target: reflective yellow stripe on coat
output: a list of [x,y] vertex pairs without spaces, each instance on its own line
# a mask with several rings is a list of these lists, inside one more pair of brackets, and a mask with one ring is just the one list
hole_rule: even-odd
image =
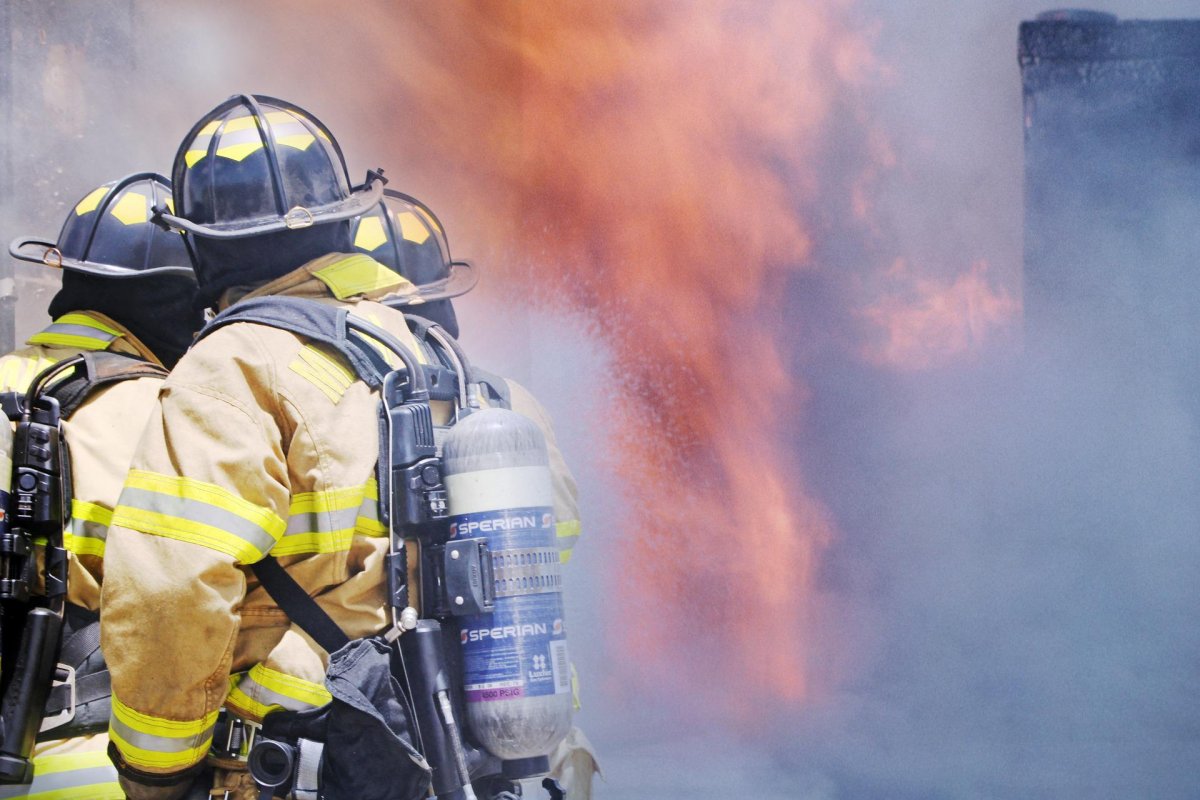
[[269,552],[286,529],[286,522],[267,508],[256,505],[217,485],[185,478],[163,475],[141,470],[131,470],[112,518],[112,525],[200,545],[233,556],[239,563],[248,564],[256,562]]
[[271,552],[277,556],[348,551],[354,535],[375,536],[386,535],[386,530],[380,521],[376,480],[372,480],[360,486],[314,492],[298,493],[291,500],[286,528],[283,535]]
[[28,784],[6,786],[0,785],[0,800],[124,800],[125,795],[119,784],[116,771],[104,750],[43,755],[33,757],[34,779]]
[[91,555],[103,557],[104,553],[108,527],[111,523],[113,511],[101,505],[72,498],[71,507],[71,518],[64,529],[64,544],[67,550],[78,555]]
[[556,524],[557,543],[561,562],[566,563],[570,560],[574,547],[581,534],[581,524],[579,520],[567,520]]
[[199,720],[172,720],[141,713],[127,706],[114,694],[112,698],[112,714],[110,719],[109,734],[128,763],[134,767],[162,771],[177,771],[195,764],[206,755],[210,747],[218,711],[214,711]]
[[295,711],[301,711],[325,705],[331,701],[332,696],[323,686],[271,669],[258,663],[246,673],[231,677],[231,690],[226,699],[226,706],[241,716],[260,720],[269,712],[280,708]]
[[105,350],[118,338],[125,334],[85,314],[76,312],[67,314],[56,319],[49,327],[28,339],[28,344],[66,347],[75,347],[85,350]]

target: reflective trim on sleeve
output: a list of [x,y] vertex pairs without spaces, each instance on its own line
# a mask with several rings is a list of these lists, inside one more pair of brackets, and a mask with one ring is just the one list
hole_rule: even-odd
[[89,555],[104,557],[107,531],[112,519],[113,511],[100,505],[72,498],[71,509],[71,518],[64,530],[64,545],[67,550],[78,555]]
[[197,544],[233,557],[243,564],[255,563],[270,551],[286,528],[285,521],[269,509],[254,504],[219,486],[186,478],[161,475],[139,470],[130,470],[111,523],[145,533]]
[[382,520],[380,510],[378,485],[376,479],[372,478],[367,482],[356,522],[356,528],[358,533],[365,536],[373,537],[388,536],[388,531]]
[[76,347],[87,350],[105,350],[118,338],[125,334],[83,313],[75,312],[58,317],[51,325],[28,340],[28,344],[67,347]]
[[346,299],[356,295],[411,285],[409,281],[394,271],[361,252],[336,261],[332,264],[314,272],[313,276],[325,283],[338,299]]
[[332,700],[332,694],[322,686],[257,664],[246,673],[231,680],[232,688],[226,700],[226,706],[243,716],[260,720],[269,712],[280,708],[295,711],[301,711],[325,705]]
[[303,554],[341,552],[349,549],[354,535],[381,536],[382,526],[378,521],[378,502],[374,479],[361,486],[297,494],[292,497],[286,530],[271,552],[276,556]]
[[579,520],[568,520],[556,523],[556,533],[561,563],[567,563],[570,559],[575,545],[581,534],[581,524]]
[[166,771],[175,771],[187,768],[204,758],[211,744],[214,726],[218,713],[217,709],[198,720],[172,720],[138,712],[127,706],[113,694],[109,734],[126,760],[134,767]]

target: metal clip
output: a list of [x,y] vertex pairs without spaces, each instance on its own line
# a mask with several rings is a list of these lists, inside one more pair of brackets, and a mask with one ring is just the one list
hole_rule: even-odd
[[[67,664],[57,663],[55,675],[52,680],[51,689],[65,685],[69,687],[70,702],[63,710],[51,716],[43,718],[40,728],[39,733],[59,727],[70,722],[75,718],[77,695],[76,670]],[[66,675],[60,679],[59,675]]]
[[311,211],[304,207],[296,206],[287,212],[283,219],[286,227],[293,230],[306,228],[314,225],[314,217]]
[[[42,258],[42,263],[47,266],[54,268],[62,269],[63,263],[63,256],[60,250],[56,247],[51,247],[46,250]],[[56,261],[52,260],[51,255],[58,257]]]

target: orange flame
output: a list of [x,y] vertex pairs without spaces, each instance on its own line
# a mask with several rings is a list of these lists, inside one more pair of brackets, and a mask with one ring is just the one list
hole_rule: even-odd
[[948,284],[912,275],[907,261],[899,258],[888,273],[891,291],[860,311],[862,316],[876,327],[878,335],[862,347],[862,356],[876,365],[912,370],[942,365],[955,357],[978,349],[987,339],[1010,332],[1011,325],[1019,311],[1019,303],[1003,288],[993,289],[987,278],[988,265],[986,261],[978,261]]
[[[816,172],[792,166],[816,163],[841,85],[859,79],[870,62],[869,50],[841,20],[837,4],[681,4],[630,2],[580,5],[526,4],[517,21],[497,19],[481,46],[456,64],[455,80],[495,88],[511,80],[516,106],[455,130],[442,129],[438,149],[474,176],[488,175],[496,194],[514,199],[515,229],[489,228],[508,258],[488,265],[527,297],[532,282],[543,302],[566,302],[595,313],[619,363],[630,369],[618,404],[614,464],[621,463],[634,507],[624,541],[618,630],[623,651],[638,655],[616,666],[651,685],[701,679],[716,658],[753,686],[795,702],[806,694],[804,634],[815,554],[830,533],[823,509],[802,487],[790,440],[806,393],[783,362],[779,316],[790,273],[810,267],[811,237],[799,207],[820,202]],[[504,131],[498,148],[480,148],[479,131]],[[424,6],[431,27],[449,23],[448,12]],[[730,709],[745,710],[748,697],[729,697]]]
[[[561,304],[591,314],[625,372],[622,390],[613,392],[613,463],[628,486],[630,513],[616,570],[623,576],[612,634],[632,657],[613,665],[613,674],[652,686],[707,681],[708,664],[718,663],[765,696],[797,702],[807,694],[804,628],[813,598],[813,563],[832,532],[823,507],[805,488],[792,442],[807,392],[788,363],[794,321],[784,318],[790,286],[798,273],[814,268],[815,243],[838,215],[876,235],[872,189],[898,158],[855,97],[888,73],[871,52],[877,29],[857,16],[852,0],[737,2],[478,3],[448,1],[418,4],[367,3],[336,21],[362,78],[337,85],[343,118],[379,117],[365,137],[392,159],[393,184],[430,202],[447,224],[457,254],[470,254],[487,268],[487,291],[551,306]],[[874,363],[924,366],[968,346],[1013,309],[1006,296],[988,297],[981,264],[946,288],[893,271],[894,293],[860,312],[886,335],[861,353]],[[309,51],[327,49],[326,30],[290,29],[292,48],[274,55],[274,68],[307,81]],[[849,124],[860,140],[850,164],[826,167]],[[276,5],[278,13],[306,19],[331,11],[317,0]],[[755,709],[756,690],[727,700],[735,714]]]

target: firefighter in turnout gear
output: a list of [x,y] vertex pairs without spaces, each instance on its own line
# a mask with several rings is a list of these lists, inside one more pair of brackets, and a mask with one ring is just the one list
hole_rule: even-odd
[[[0,391],[25,393],[40,371],[84,353],[98,369],[94,382],[73,385],[79,390],[69,402],[63,395],[63,440],[68,444],[71,480],[62,539],[68,554],[67,601],[59,660],[75,671],[68,682],[50,693],[33,759],[33,781],[27,784],[0,784],[0,798],[88,798],[92,800],[118,800],[124,796],[107,756],[108,680],[98,648],[98,621],[107,529],[138,440],[168,368],[178,360],[203,321],[194,304],[196,285],[182,238],[151,223],[152,207],[170,200],[170,186],[163,177],[144,172],[93,189],[71,208],[56,243],[32,237],[17,238],[9,248],[13,257],[62,270],[62,286],[49,305],[53,323],[29,339],[26,347],[0,358]],[[17,620],[5,616],[6,635]]]
[[[240,321],[212,331],[188,352],[165,383],[128,475],[108,536],[103,625],[104,640],[122,642],[109,661],[113,686],[110,752],[129,798],[181,798],[215,746],[214,796],[242,800],[260,796],[245,768],[246,748],[230,744],[232,726],[248,741],[268,711],[313,709],[331,700],[323,681],[329,655],[279,608],[248,567],[270,553],[349,637],[363,637],[387,626],[383,562],[390,544],[379,515],[377,397],[330,346],[268,325]],[[342,154],[330,132],[308,112],[276,99],[241,95],[216,106],[186,135],[173,165],[175,212],[160,208],[162,219],[185,232],[204,300],[221,309],[264,297],[303,298],[351,311],[416,349],[403,314],[377,301],[386,295],[417,292],[411,282],[351,246],[351,221],[380,202],[383,177],[372,172],[363,187],[351,188]]]
[[[384,299],[386,304],[438,324],[456,339],[459,335],[459,322],[451,299],[469,291],[477,281],[476,268],[469,262],[452,260],[444,227],[432,210],[415,198],[391,189],[385,189],[383,203],[357,221],[354,232],[354,247],[396,271],[417,285],[417,291]],[[485,373],[486,403],[506,406],[534,421],[545,437],[552,480],[556,531],[561,562],[568,563],[581,531],[576,482],[557,444],[549,414],[527,389],[513,380]],[[580,729],[574,728],[552,756],[552,775],[560,780],[570,800],[588,800],[593,774],[599,770],[590,744]],[[438,359],[426,337],[420,339],[423,359],[434,364]]]

